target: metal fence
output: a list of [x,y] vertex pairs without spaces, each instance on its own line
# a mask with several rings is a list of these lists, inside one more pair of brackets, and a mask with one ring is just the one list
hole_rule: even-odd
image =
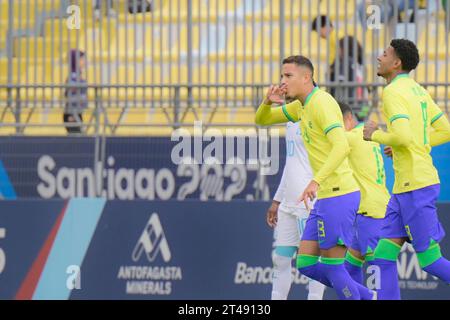
[[[353,105],[361,119],[367,118],[372,110],[377,114],[383,81],[376,76],[376,58],[394,37],[407,37],[418,45],[422,61],[413,76],[425,85],[441,107],[448,112],[450,93],[448,88],[450,67],[449,56],[450,4],[446,0],[410,1],[381,0],[377,1],[299,0],[74,0],[0,0],[0,132],[4,134],[67,134],[66,127],[72,127],[75,134],[144,134],[163,135],[178,127],[191,126],[194,120],[202,120],[205,126],[254,126],[254,111],[262,99],[268,84],[279,82],[280,64],[284,57],[295,54],[303,54],[311,59],[315,67],[315,80],[337,98]],[[79,61],[81,50],[85,55],[85,67],[76,63],[73,71],[68,61],[69,51],[80,50],[72,60]],[[64,122],[64,114],[74,114],[74,122]]]

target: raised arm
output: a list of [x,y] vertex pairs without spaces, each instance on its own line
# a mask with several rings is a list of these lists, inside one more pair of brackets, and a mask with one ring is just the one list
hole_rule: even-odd
[[[298,121],[298,110],[301,105],[300,101],[297,100],[289,104],[285,104],[282,96],[284,92],[282,87],[275,86],[271,86],[268,90],[266,97],[257,110],[255,117],[255,123],[259,125],[270,125],[280,123],[284,123],[289,121],[296,122]],[[282,105],[277,107],[272,107],[273,103]]]

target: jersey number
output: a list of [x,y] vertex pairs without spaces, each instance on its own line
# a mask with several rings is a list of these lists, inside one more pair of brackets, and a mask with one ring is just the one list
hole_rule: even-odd
[[287,143],[287,155],[289,156],[293,156],[294,154],[294,141],[292,140],[288,140]]
[[380,157],[382,160],[382,155],[380,150],[379,148],[374,146],[373,149],[374,154],[375,154],[377,169],[377,177],[376,181],[379,185],[383,184],[384,172],[384,168],[381,162]]
[[311,143],[310,137],[309,137],[307,128],[305,125],[303,132],[303,137],[305,141],[309,144]]
[[427,102],[421,102],[422,115],[424,128],[424,145],[428,144],[427,126],[428,117],[427,106]]

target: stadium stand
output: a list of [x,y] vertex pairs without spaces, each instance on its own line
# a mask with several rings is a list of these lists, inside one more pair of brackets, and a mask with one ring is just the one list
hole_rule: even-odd
[[[99,20],[94,17],[92,1],[0,0],[0,120],[4,124],[0,130],[4,135],[19,132],[27,134],[66,134],[61,122],[64,103],[64,86],[68,75],[67,52],[72,48],[79,48],[87,53],[87,65],[85,77],[89,86],[88,95],[89,106],[85,118],[100,122],[100,128],[109,134],[160,134],[181,119],[186,123],[195,119],[217,124],[230,122],[245,125],[253,125],[253,112],[269,83],[279,82],[279,63],[283,57],[293,54],[304,54],[310,57],[316,66],[316,81],[327,87],[327,55],[330,49],[329,42],[310,30],[311,21],[318,14],[329,15],[339,35],[355,35],[363,47],[365,62],[365,79],[370,89],[370,104],[377,111],[382,82],[375,76],[376,57],[395,34],[397,20],[394,25],[382,24],[376,29],[362,30],[356,11],[357,1],[266,0],[262,1],[236,0],[228,1],[206,0],[153,0],[151,12],[132,14],[128,13],[128,0],[113,0],[116,16],[102,15]],[[419,81],[427,84],[436,100],[448,109],[449,34],[445,28],[445,14],[442,7],[432,11],[419,7],[425,14],[417,14],[415,34],[423,61],[416,73]],[[66,26],[71,15],[66,11],[70,4],[78,6],[81,17],[81,28],[72,30]],[[20,130],[5,125],[19,122],[25,127]],[[94,133],[92,124],[85,132]],[[52,126],[37,128],[31,125]],[[178,118],[186,112],[189,116]],[[100,112],[102,117],[92,116]]]

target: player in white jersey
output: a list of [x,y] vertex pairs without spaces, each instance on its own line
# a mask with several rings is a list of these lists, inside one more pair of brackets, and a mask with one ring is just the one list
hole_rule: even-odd
[[[311,180],[313,176],[308,157],[303,141],[298,123],[288,122],[286,125],[286,161],[279,186],[273,200],[272,204],[267,213],[267,222],[271,227],[275,227],[275,251],[273,255],[274,270],[271,300],[286,300],[289,293],[292,281],[292,260],[296,255],[305,224],[308,217],[308,213],[303,202],[299,203],[297,201],[298,195],[301,194]],[[322,300],[324,290],[325,286],[319,282],[310,279],[308,286],[308,300]]]

